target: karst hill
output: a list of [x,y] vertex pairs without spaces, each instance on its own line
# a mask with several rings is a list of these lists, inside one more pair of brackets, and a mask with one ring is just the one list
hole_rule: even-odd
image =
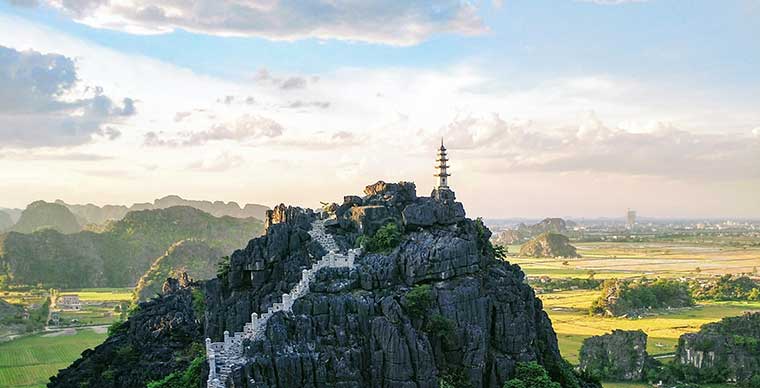
[[364,196],[349,196],[318,211],[280,205],[267,213],[265,233],[231,255],[229,266],[220,268],[216,279],[196,284],[186,279],[166,283],[164,296],[140,304],[136,312],[105,342],[56,376],[48,387],[115,387],[142,386],[154,380],[152,387],[196,386],[223,387],[436,387],[443,385],[500,388],[515,375],[517,366],[534,360],[548,371],[550,378],[565,387],[598,387],[578,377],[560,355],[552,324],[519,267],[494,257],[490,231],[479,221],[469,219],[451,190],[436,189],[431,196],[418,196],[414,183],[378,183],[365,187]]

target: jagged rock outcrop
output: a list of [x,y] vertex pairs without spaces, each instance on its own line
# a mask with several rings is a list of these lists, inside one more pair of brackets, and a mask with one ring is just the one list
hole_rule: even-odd
[[529,257],[559,257],[570,258],[579,257],[576,248],[569,243],[569,239],[564,235],[546,232],[532,239],[523,245],[520,250],[519,255]]
[[614,330],[610,333],[600,336],[596,336],[585,339],[580,351],[580,370],[605,379],[619,381],[639,381],[645,378],[647,369],[654,361],[646,352],[647,336],[642,330],[632,331]]
[[[229,268],[222,268],[217,278],[201,284],[204,297],[203,337],[210,337],[211,348],[225,337],[224,332],[240,332],[255,317],[267,312],[302,280],[305,273],[332,251],[345,252],[356,246],[360,236],[366,238],[391,222],[403,233],[389,248],[355,257],[349,265],[321,268],[308,283],[308,289],[284,309],[268,315],[263,333],[242,340],[242,358],[224,362],[217,374],[228,377],[225,386],[254,388],[297,387],[438,387],[443,380],[458,386],[499,388],[514,375],[517,363],[537,360],[562,387],[599,387],[580,380],[561,357],[550,321],[519,267],[495,258],[489,240],[491,233],[481,222],[465,218],[464,209],[451,192],[435,192],[429,197],[417,197],[414,183],[377,183],[366,188],[364,197],[346,196],[342,204],[327,205],[320,212],[281,205],[266,214],[266,233],[231,255]],[[72,366],[88,376],[96,372],[84,367],[91,358],[100,359],[110,353],[97,349]],[[189,292],[181,287],[168,296],[144,305],[156,309]],[[119,339],[141,342],[150,335],[141,331]],[[166,372],[181,370],[182,366],[159,361]],[[141,320],[149,309],[145,308],[129,321]],[[75,375],[76,371],[63,372],[59,379]],[[177,307],[187,315],[187,303]],[[186,341],[192,343],[196,337],[191,334]],[[329,244],[321,240],[328,232]],[[169,283],[169,291],[178,287]]]
[[703,383],[714,382],[719,383],[735,381],[746,382],[756,376],[760,376],[760,313],[755,312],[736,317],[725,318],[719,322],[703,325],[698,333],[685,334],[680,337],[674,364],[679,368],[685,381]]
[[[234,370],[228,387],[288,387],[299,386],[364,387],[437,387],[442,379],[462,378],[475,387],[499,387],[512,376],[517,362],[536,360],[548,369],[552,377],[569,387],[581,385],[561,358],[552,325],[519,268],[487,254],[490,232],[477,222],[464,218],[464,208],[449,194],[434,193],[435,197],[417,197],[414,184],[403,182],[396,184],[379,182],[366,188],[364,197],[346,196],[343,203],[324,207],[329,214],[318,214],[301,208],[278,206],[267,215],[267,233],[232,255],[229,275],[206,283],[206,334],[216,342],[222,339],[224,331],[240,331],[252,314],[265,311],[300,280],[301,272],[325,252],[308,236],[309,221],[321,216],[331,217],[326,225],[342,250],[354,246],[359,235],[371,234],[386,223],[397,223],[405,232],[402,242],[389,253],[369,253],[356,260],[355,268],[322,268],[311,285],[310,293],[296,300],[291,312],[278,312],[269,320],[264,338],[245,342],[246,364]],[[408,292],[421,284],[429,286],[430,303],[421,314],[409,310]]]
[[48,388],[78,388],[82,387],[119,388],[145,387],[148,382],[160,380],[172,372],[184,370],[197,355],[197,349],[201,348],[202,338],[202,329],[199,313],[193,309],[193,290],[197,290],[197,284],[188,284],[186,276],[183,280],[172,279],[168,280],[165,288],[168,293],[152,301],[140,303],[137,311],[125,322],[102,344],[91,350],[85,350],[80,358],[67,368],[60,371],[58,375],[51,378]]

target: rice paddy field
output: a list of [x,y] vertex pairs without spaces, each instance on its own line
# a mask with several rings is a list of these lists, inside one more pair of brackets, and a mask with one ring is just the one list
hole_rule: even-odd
[[[509,257],[510,262],[519,264],[528,276],[548,276],[552,278],[587,278],[591,272],[596,279],[618,278],[623,279],[643,277],[653,278],[708,277],[726,274],[753,273],[760,264],[760,248],[718,245],[698,245],[685,243],[583,243],[575,244],[581,257],[577,259],[541,259]],[[539,295],[558,335],[559,345],[564,358],[577,365],[580,348],[584,339],[592,336],[605,334],[615,329],[632,330],[643,330],[648,336],[648,352],[666,362],[675,350],[680,335],[697,331],[703,324],[717,321],[725,317],[736,316],[748,311],[760,311],[760,302],[725,302],[701,301],[696,307],[661,311],[637,319],[596,317],[588,315],[588,310],[593,300],[599,296],[599,290],[573,290]],[[609,382],[604,384],[605,388],[644,388],[646,384]],[[509,246],[509,252],[517,252],[520,246]],[[711,384],[711,388],[723,387]]]
[[132,298],[132,288],[101,288],[99,289],[90,289],[70,290],[62,291],[60,295],[68,295],[75,294],[79,296],[82,303],[82,310],[78,311],[64,311],[60,312],[61,321],[67,324],[71,324],[73,319],[78,325],[107,325],[120,318],[120,312],[114,310],[115,306],[124,303],[129,303]]
[[[644,276],[655,277],[708,276],[726,274],[751,273],[756,267],[760,267],[760,248],[752,247],[717,245],[699,245],[691,243],[622,243],[607,242],[603,243],[582,243],[574,244],[582,257],[578,259],[563,260],[550,258],[537,259],[510,257],[509,261],[520,265],[529,276],[545,275],[556,277],[586,277],[591,270],[596,273],[595,278],[632,278]],[[516,246],[510,246],[509,252],[516,252],[520,249]]]
[[86,348],[92,348],[101,343],[106,338],[106,334],[101,330],[95,330],[89,328],[57,333],[38,334],[21,338],[0,344],[0,387],[36,388],[45,386],[50,376],[55,375],[57,371],[70,365]]

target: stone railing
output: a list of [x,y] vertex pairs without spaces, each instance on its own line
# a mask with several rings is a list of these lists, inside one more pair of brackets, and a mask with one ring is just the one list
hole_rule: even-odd
[[310,285],[319,270],[328,267],[354,267],[354,261],[361,253],[360,249],[351,249],[345,254],[340,253],[338,245],[330,234],[326,233],[324,220],[318,220],[311,223],[312,228],[308,233],[314,241],[316,241],[328,252],[309,269],[303,269],[300,281],[287,293],[283,294],[280,303],[275,303],[263,314],[252,313],[250,322],[245,324],[242,332],[236,332],[231,337],[229,331],[224,331],[224,342],[211,342],[210,338],[206,338],[206,348],[210,371],[207,383],[207,388],[224,388],[227,380],[234,367],[245,363],[243,344],[244,340],[254,340],[262,338],[266,330],[268,320],[271,316],[280,311],[288,312],[292,310],[294,301],[308,293]]

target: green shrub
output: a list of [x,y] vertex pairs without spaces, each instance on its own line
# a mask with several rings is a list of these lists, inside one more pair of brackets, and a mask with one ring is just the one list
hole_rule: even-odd
[[174,372],[168,375],[161,380],[149,382],[146,387],[149,388],[176,388],[199,387],[203,385],[202,369],[205,362],[205,356],[201,355],[192,360],[188,368],[183,371],[178,372]]
[[129,326],[126,321],[114,321],[108,328],[107,334],[109,338],[110,337],[114,335],[122,333],[126,333],[128,330],[128,326]]
[[226,280],[228,276],[231,269],[230,258],[229,256],[225,256],[220,259],[220,260],[217,267],[217,277],[220,279]]
[[455,337],[455,322],[439,314],[433,314],[427,324],[427,330],[430,335],[440,338],[447,346],[451,346],[453,338]]
[[463,370],[459,368],[448,368],[442,372],[439,381],[439,388],[470,388],[471,386],[467,377]]
[[192,303],[193,309],[197,318],[200,319],[204,317],[205,313],[206,306],[205,301],[205,296],[201,288],[194,288],[192,291]]
[[431,285],[417,285],[407,292],[402,302],[403,306],[409,315],[413,318],[423,318],[434,301],[433,298]]
[[653,281],[643,278],[634,281],[612,279],[606,280],[603,284],[600,298],[593,302],[591,308],[591,314],[599,314],[609,311],[617,317],[639,309],[694,306],[694,302],[687,284],[675,280],[661,279]]
[[401,243],[402,237],[401,232],[396,224],[391,222],[381,227],[372,236],[360,236],[357,240],[358,244],[369,253],[386,253],[391,251]]
[[516,369],[515,378],[508,381],[502,386],[505,388],[562,388],[559,383],[552,381],[544,367],[534,361],[527,363],[518,363]]

